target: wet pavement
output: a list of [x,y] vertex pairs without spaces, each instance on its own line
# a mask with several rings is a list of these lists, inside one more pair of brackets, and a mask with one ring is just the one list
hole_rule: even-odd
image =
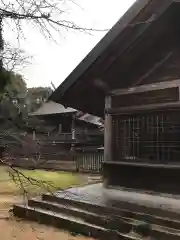
[[180,214],[180,199],[176,198],[175,199],[172,195],[166,196],[155,195],[144,193],[138,193],[134,191],[107,189],[103,188],[103,187],[102,183],[96,183],[98,184],[86,185],[88,186],[74,188],[64,191],[60,192],[56,192],[57,196],[66,198],[78,201],[81,201],[97,205],[111,207],[111,206],[115,206],[119,202],[124,202],[148,207],[165,209],[171,211],[179,212]]

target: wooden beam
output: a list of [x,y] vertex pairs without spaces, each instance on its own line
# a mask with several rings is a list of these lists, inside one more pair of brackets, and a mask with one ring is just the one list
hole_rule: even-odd
[[138,112],[143,111],[150,111],[148,110],[155,111],[164,109],[168,110],[179,109],[180,107],[180,101],[176,102],[168,103],[154,104],[153,104],[137,106],[127,107],[115,108],[111,108],[106,110],[107,114],[108,115],[125,114]]
[[134,84],[132,85],[135,86],[136,86],[140,84],[147,78],[152,74],[166,62],[173,54],[172,50],[171,52],[168,53],[162,60],[158,62],[145,74]]
[[138,93],[147,91],[158,90],[168,88],[176,87],[180,87],[180,79],[175,79],[177,80],[173,80],[164,82],[160,82],[149,84],[138,86],[136,86],[124,89],[116,89],[111,91],[111,95],[122,95],[127,94]]

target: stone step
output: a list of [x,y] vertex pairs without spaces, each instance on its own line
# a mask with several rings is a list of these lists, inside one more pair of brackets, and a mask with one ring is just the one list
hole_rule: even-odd
[[74,195],[72,200],[70,196],[69,198],[68,193],[64,197],[53,195],[47,194],[43,194],[42,196],[42,200],[54,203],[58,203],[62,205],[66,205],[78,208],[84,209],[88,209],[90,212],[95,213],[106,215],[116,215],[127,218],[131,218],[142,221],[147,221],[154,224],[177,229],[180,229],[180,213],[168,211],[164,209],[154,208],[139,205],[130,203],[128,202],[120,204],[119,208],[110,206],[109,207],[101,205],[96,205],[96,204],[83,201],[83,199],[79,200],[79,199],[75,200],[76,196],[75,197]]
[[[80,218],[89,223],[109,229],[113,230],[117,230],[122,233],[128,233],[133,227],[138,225],[144,222],[131,218],[124,217],[118,216],[112,216],[107,218],[107,216],[103,215],[103,213],[99,214],[90,212],[88,208],[84,209],[83,209],[79,207],[74,207],[67,204],[66,205],[62,205],[58,203],[53,203],[46,201],[30,200],[29,202],[29,206],[34,207],[38,207],[43,209],[52,211],[54,212],[66,214],[66,215]],[[152,234],[151,232],[152,237],[159,239],[173,239],[171,240],[179,239],[180,235],[180,230],[174,229],[171,228],[158,225],[152,224]]]
[[137,240],[137,238],[130,236],[127,235],[129,234],[124,234],[118,233],[118,238],[115,232],[111,231],[109,231],[103,227],[88,223],[82,219],[80,218],[74,217],[64,214],[38,208],[32,207],[25,205],[15,205],[13,209],[13,211],[14,215],[21,218],[39,222],[39,223],[51,225],[55,227],[70,231],[70,232],[83,235],[92,237],[104,240],[109,239],[129,240],[132,239]]
[[[46,210],[55,212],[68,215],[69,216],[80,218],[89,223],[92,224],[106,228],[107,228],[107,217],[105,216],[94,213],[91,212],[85,209],[77,208],[71,206],[58,204],[59,203],[53,203],[46,201],[41,201],[33,199],[28,201],[28,206],[36,208],[40,208]],[[115,229],[122,233],[127,233],[131,231],[132,229],[132,224],[127,223],[127,222],[122,219],[119,218],[119,219],[115,221],[118,222],[118,227],[117,229],[115,225],[114,228]],[[113,229],[112,225],[111,228],[112,229]]]

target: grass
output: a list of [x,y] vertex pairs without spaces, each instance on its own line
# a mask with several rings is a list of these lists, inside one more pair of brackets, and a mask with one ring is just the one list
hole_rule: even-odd
[[[18,195],[22,193],[22,188],[25,188],[28,192],[29,194],[34,195],[47,191],[56,191],[61,189],[65,189],[80,184],[82,180],[78,174],[67,173],[63,172],[55,172],[40,170],[27,170],[17,169],[20,173],[20,175],[17,175],[14,171],[9,168],[5,167],[0,167],[0,195],[3,194],[14,195]],[[23,175],[30,178],[31,182],[26,179]],[[15,182],[12,178],[11,174],[13,174]],[[23,187],[22,187],[20,183],[22,183]]]
[[[7,167],[0,166],[0,212],[4,209],[8,209],[15,203],[22,201],[22,197],[24,197],[24,188],[30,197],[38,196],[45,192],[54,192],[60,190],[66,189],[75,186],[80,185],[85,179],[82,178],[82,175],[63,172],[55,172],[40,170],[27,170],[17,169],[20,174],[19,177],[11,168]],[[26,179],[23,175],[30,178],[31,182]],[[12,178],[12,173],[14,177],[14,181]],[[22,183],[22,187],[21,184],[19,184]]]

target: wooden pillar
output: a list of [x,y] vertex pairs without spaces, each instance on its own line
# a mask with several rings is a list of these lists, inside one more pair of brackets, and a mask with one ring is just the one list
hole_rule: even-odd
[[[76,140],[76,133],[75,128],[76,128],[75,124],[76,116],[77,115],[73,114],[72,119],[72,124],[71,128],[72,140]],[[75,152],[75,145],[73,142],[71,145],[71,153],[72,151],[74,161],[76,161]]]
[[104,139],[104,161],[106,162],[113,161],[112,144],[112,116],[108,114],[106,114],[105,117],[105,122]]
[[58,124],[58,132],[59,134],[62,133],[62,124]]
[[[105,111],[105,116],[104,133],[104,160],[105,162],[112,161],[113,161],[112,143],[112,116]],[[111,107],[111,99],[108,95],[108,97],[106,97],[105,106],[105,110]]]
[[108,114],[106,110],[109,108],[111,108],[111,98],[109,95],[105,100],[105,115],[104,132],[104,163],[105,161],[104,168],[104,179],[103,184],[105,188],[108,187],[109,178],[108,174],[109,175],[106,163],[110,161],[113,161],[113,156],[112,139],[112,116],[109,114]]
[[33,130],[33,135],[32,133],[33,137],[33,140],[36,140],[36,132],[37,131]]

